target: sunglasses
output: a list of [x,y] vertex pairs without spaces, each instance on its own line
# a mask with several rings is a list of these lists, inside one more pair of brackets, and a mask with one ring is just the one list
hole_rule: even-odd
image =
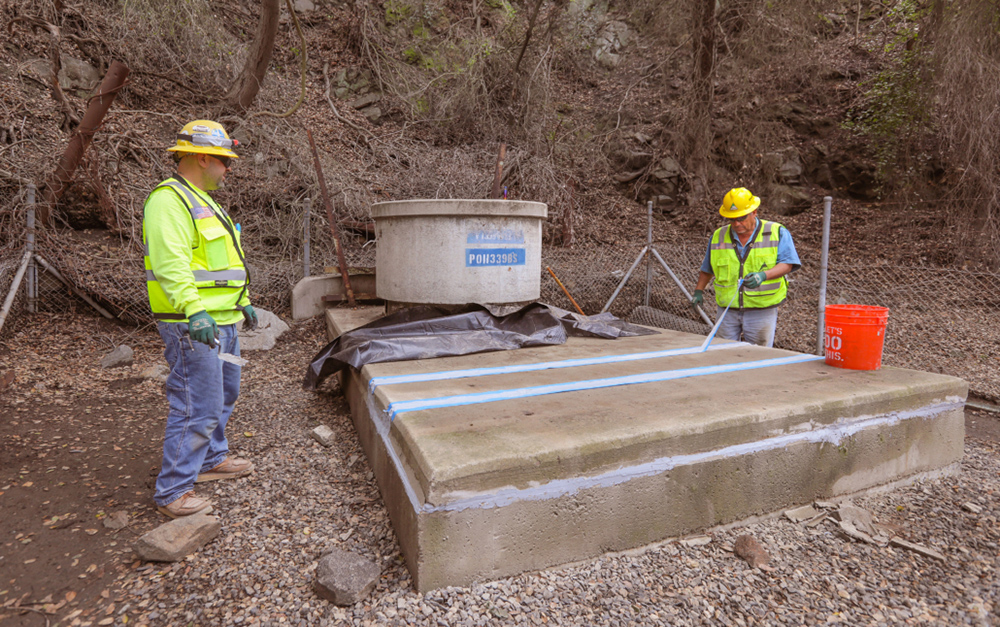
[[220,161],[225,168],[229,169],[234,158],[229,157],[214,155],[209,155]]
[[748,214],[743,216],[735,218],[727,218],[727,220],[731,223],[738,223],[746,221],[752,214]]

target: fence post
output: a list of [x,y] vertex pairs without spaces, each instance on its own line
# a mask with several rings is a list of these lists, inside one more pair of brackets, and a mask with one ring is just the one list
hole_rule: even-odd
[[303,253],[304,277],[310,277],[310,230],[311,208],[311,199],[307,197],[305,200],[305,211],[303,223]]
[[[652,276],[652,263],[651,254],[647,252],[646,257],[646,285],[644,303],[645,306],[650,306]],[[647,239],[647,251],[651,250],[653,245],[652,228],[652,201],[647,201],[647,216],[648,220]]]
[[824,200],[824,212],[820,272],[820,281],[818,311],[817,349],[815,354],[824,355],[825,325],[825,310],[826,302],[829,246],[831,213],[832,197],[826,196]]
[[28,267],[26,272],[27,284],[27,297],[26,308],[29,313],[36,313],[37,303],[37,267],[34,260],[35,246],[35,204],[36,188],[33,182],[28,184],[27,191],[27,233],[26,252],[30,255]]

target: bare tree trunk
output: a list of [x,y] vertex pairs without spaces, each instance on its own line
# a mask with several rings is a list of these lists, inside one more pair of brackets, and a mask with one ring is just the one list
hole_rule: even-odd
[[714,97],[714,87],[713,80],[715,67],[716,31],[716,0],[700,0],[696,6],[695,27],[696,32],[694,56],[693,95],[688,125],[688,170],[690,178],[689,206],[701,204],[707,197],[708,169],[712,140],[711,122]]
[[242,71],[224,98],[224,105],[243,112],[251,106],[262,85],[273,52],[279,21],[279,0],[261,0],[262,11],[256,34]]
[[523,44],[515,64],[514,74],[517,74],[521,62],[528,46],[539,11],[544,0],[538,0],[534,7],[532,12],[529,18],[528,25]]

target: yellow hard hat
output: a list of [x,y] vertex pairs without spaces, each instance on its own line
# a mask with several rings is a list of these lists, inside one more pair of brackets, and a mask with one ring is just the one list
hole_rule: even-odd
[[240,158],[232,149],[238,146],[239,142],[230,138],[220,123],[208,120],[195,120],[185,125],[177,136],[177,144],[167,149],[169,152],[197,153],[236,158]]
[[760,204],[760,198],[755,196],[747,188],[732,188],[725,196],[719,211],[724,218],[736,218],[744,216],[756,210]]

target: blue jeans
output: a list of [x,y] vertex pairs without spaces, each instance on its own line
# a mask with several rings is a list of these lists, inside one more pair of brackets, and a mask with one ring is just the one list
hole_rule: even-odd
[[[730,309],[726,315],[717,333],[717,337],[737,341],[743,341],[760,346],[773,347],[778,307],[775,306],[763,309]],[[719,306],[717,310],[717,316],[722,316],[726,308]]]
[[154,500],[157,505],[167,505],[191,490],[198,474],[209,470],[225,460],[228,450],[225,428],[239,394],[241,366],[218,360],[219,350],[240,356],[238,336],[235,325],[219,325],[219,347],[213,348],[189,338],[187,323],[158,322],[158,329],[165,344],[164,355],[170,368],[166,383],[166,394],[169,405],[160,474],[157,479]]

